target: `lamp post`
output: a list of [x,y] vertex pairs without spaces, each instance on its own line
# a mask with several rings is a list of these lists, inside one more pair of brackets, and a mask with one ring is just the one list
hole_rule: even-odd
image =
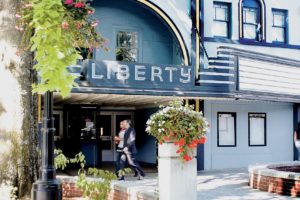
[[39,179],[33,184],[32,189],[32,200],[62,200],[62,187],[60,182],[56,178],[56,171],[54,165],[54,136],[55,130],[54,126],[53,109],[53,93],[48,91],[44,96],[44,113],[42,133],[42,161],[40,170]]

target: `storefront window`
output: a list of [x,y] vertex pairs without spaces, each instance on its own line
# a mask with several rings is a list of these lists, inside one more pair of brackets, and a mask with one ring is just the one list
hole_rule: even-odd
[[125,31],[119,31],[117,32],[116,53],[116,59],[117,61],[136,62],[138,61],[138,34],[137,32]]
[[266,114],[264,113],[249,113],[248,117],[248,121],[249,125],[248,124],[249,130],[249,146],[266,146]]
[[218,113],[218,129],[217,133],[218,141],[218,146],[221,147],[229,147],[236,146],[236,113]]

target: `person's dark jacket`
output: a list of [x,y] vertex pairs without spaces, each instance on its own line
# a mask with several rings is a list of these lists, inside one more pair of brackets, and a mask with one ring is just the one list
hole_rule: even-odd
[[130,127],[125,131],[124,138],[124,148],[126,147],[128,148],[128,152],[132,154],[133,154],[137,153],[136,144],[135,146],[136,133],[134,129],[135,128]]

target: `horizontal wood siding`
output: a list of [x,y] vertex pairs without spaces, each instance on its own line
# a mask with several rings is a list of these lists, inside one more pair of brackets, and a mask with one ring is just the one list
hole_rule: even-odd
[[300,69],[298,66],[294,66],[263,61],[241,57],[239,57],[239,89],[241,90],[267,92],[282,94],[295,95],[300,95]]

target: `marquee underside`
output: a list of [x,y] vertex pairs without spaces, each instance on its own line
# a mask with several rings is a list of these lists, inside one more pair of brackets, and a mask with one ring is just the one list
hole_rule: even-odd
[[72,93],[71,95],[65,98],[63,98],[59,95],[55,95],[54,100],[55,105],[70,104],[91,104],[103,106],[119,106],[134,107],[157,106],[161,104],[168,103],[168,102],[173,100],[174,98],[175,97],[165,96],[161,96],[139,95],[132,95],[110,94],[104,94],[84,93]]

